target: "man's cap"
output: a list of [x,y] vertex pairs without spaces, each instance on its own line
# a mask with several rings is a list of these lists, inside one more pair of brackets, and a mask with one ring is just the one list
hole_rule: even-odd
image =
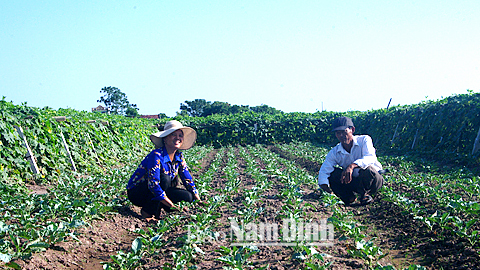
[[352,119],[348,117],[339,117],[335,119],[334,120],[332,126],[333,131],[341,130],[345,130],[345,129],[350,127],[354,127],[354,125]]

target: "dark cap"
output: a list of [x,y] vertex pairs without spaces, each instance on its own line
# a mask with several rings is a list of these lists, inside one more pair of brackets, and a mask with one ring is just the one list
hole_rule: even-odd
[[354,125],[352,119],[348,117],[339,117],[335,119],[334,120],[332,126],[333,131],[342,130],[344,130],[349,127],[354,127]]

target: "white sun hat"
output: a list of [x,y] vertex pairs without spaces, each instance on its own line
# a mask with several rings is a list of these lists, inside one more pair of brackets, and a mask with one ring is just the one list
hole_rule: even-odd
[[193,128],[183,126],[179,121],[175,120],[167,121],[164,126],[164,130],[150,135],[150,139],[155,145],[157,149],[162,148],[164,144],[162,139],[177,130],[182,130],[183,132],[184,138],[182,146],[179,149],[185,150],[191,148],[194,144],[196,140],[197,136],[196,132]]

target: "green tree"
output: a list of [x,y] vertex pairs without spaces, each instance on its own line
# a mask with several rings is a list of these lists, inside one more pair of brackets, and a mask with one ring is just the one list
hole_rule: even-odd
[[130,117],[138,117],[139,113],[138,115],[138,109],[137,109],[135,104],[133,104],[125,110],[125,116]]
[[204,99],[196,99],[193,101],[185,101],[185,104],[183,103],[180,104],[180,111],[181,109],[180,115],[181,115],[185,114],[181,112],[186,111],[188,115],[194,117],[199,117],[204,116],[204,111],[210,106],[211,102],[208,102]]
[[189,115],[187,111],[185,110],[180,110],[182,111],[178,111],[176,112],[177,116],[186,117],[190,116]]
[[242,113],[250,110],[257,113],[278,114],[283,112],[267,105],[262,104],[261,106],[251,107],[244,105],[233,105],[233,106],[226,102],[217,101],[213,102],[207,101],[204,99],[196,99],[193,101],[185,101],[185,103],[181,103],[180,108],[181,111],[176,113],[179,116],[206,117],[210,115],[219,114],[225,115]]
[[262,105],[250,108],[251,110],[257,113],[262,113],[273,114],[271,115],[282,113],[282,111],[269,106],[264,104],[262,104]]
[[226,102],[217,101],[213,102],[213,103],[204,99],[196,99],[193,101],[186,101],[180,105],[180,112],[176,112],[178,116],[183,116],[204,117],[215,114],[222,114],[224,115],[241,113],[244,112],[249,111],[249,106],[241,105],[242,106],[237,105],[233,105],[233,106]]
[[108,87],[103,87],[99,92],[105,94],[96,102],[103,103],[109,112],[113,114],[118,114],[130,116],[138,116],[138,109],[136,104],[130,104],[125,93],[124,93],[119,89],[115,87],[110,86]]
[[164,113],[159,113],[158,116],[159,120],[160,119],[168,118],[168,116]]
[[250,111],[249,106],[245,105],[240,105],[242,106],[237,105],[233,105],[230,109],[230,113],[233,114],[241,113],[246,112]]
[[216,114],[223,114],[225,115],[230,114],[230,110],[231,106],[229,103],[225,102],[215,101],[207,107],[204,111],[202,116],[206,116]]

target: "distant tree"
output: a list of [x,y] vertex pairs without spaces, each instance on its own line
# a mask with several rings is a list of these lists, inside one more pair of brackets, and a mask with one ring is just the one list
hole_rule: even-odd
[[262,105],[254,107],[251,107],[250,109],[255,112],[258,113],[277,114],[282,113],[282,111],[269,106],[264,104],[262,104]]
[[233,114],[241,113],[246,112],[250,110],[249,107],[250,106],[244,105],[240,105],[242,106],[237,105],[233,105],[230,109],[230,113]]
[[159,113],[158,116],[159,120],[160,119],[168,118],[168,116],[164,113]]
[[177,116],[186,117],[190,115],[188,113],[187,110],[180,110],[182,111],[178,111],[176,112]]
[[216,101],[214,102],[206,108],[202,116],[207,116],[215,114],[230,114],[230,110],[231,106],[229,103],[225,102]]
[[193,101],[185,101],[185,104],[181,103],[180,106],[180,110],[182,111],[186,111],[189,116],[197,117],[204,116],[204,111],[209,107],[210,103],[211,102],[208,102],[204,99],[196,99]]
[[276,114],[283,112],[267,105],[262,104],[261,106],[251,107],[244,105],[233,105],[233,106],[226,102],[217,101],[213,102],[207,101],[204,99],[196,99],[193,101],[186,101],[180,104],[180,112],[176,112],[178,116],[204,117],[215,114],[234,114],[246,112],[250,110],[259,113]]
[[127,115],[127,111],[129,116],[134,116],[138,115],[138,109],[136,104],[130,104],[125,93],[123,93],[119,88],[108,86],[110,87],[103,87],[99,92],[105,94],[96,102],[103,103],[109,112],[113,114],[118,114]]
[[138,108],[136,108],[136,104],[131,104],[131,106],[126,109],[125,112],[125,116],[130,117],[138,117],[139,113],[138,115]]

